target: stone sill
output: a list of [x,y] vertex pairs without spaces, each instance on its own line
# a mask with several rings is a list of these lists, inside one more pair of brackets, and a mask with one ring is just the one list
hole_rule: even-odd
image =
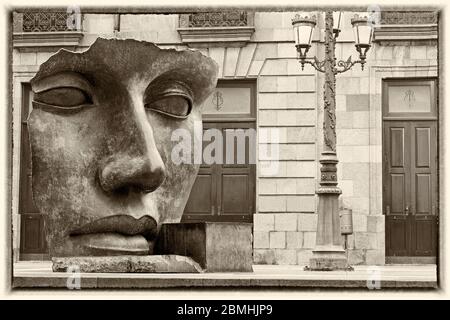
[[177,30],[181,37],[182,42],[187,44],[190,47],[215,47],[220,46],[243,47],[246,43],[250,41],[251,37],[255,30],[255,27],[215,27],[205,28],[178,28]]
[[[282,289],[287,287],[296,288],[360,288],[368,290],[368,281],[380,279],[379,286],[381,290],[386,289],[411,288],[438,289],[436,265],[402,265],[380,266],[355,266],[355,271],[304,271],[302,266],[287,266],[253,265],[253,273],[219,273],[185,274],[155,274],[121,273],[117,274],[97,273],[81,273],[81,289],[106,289],[119,288],[123,289],[168,288],[197,288],[218,287],[224,288],[243,287],[252,288],[265,287],[278,288]],[[67,277],[73,278],[72,274],[51,272],[51,263],[45,262],[19,262],[14,265],[14,275],[12,281],[13,288],[67,288]]]
[[438,39],[437,24],[425,24],[423,25],[383,25],[379,28],[376,28],[374,34],[374,42],[381,41],[403,41],[426,40]]
[[[187,288],[193,289],[214,288],[228,289],[232,290],[237,287],[242,288],[268,288],[285,290],[287,288],[313,289],[338,288],[342,289],[349,288],[369,290],[367,286],[367,280],[348,280],[294,279],[281,279],[277,278],[259,279],[246,279],[237,277],[225,279],[219,278],[201,278],[197,279],[183,278],[128,277],[123,275],[119,277],[110,276],[81,278],[81,289],[120,289]],[[40,276],[32,277],[13,277],[13,289],[22,289],[31,288],[35,289],[52,288],[66,289],[68,277],[64,275],[57,277],[44,277]],[[380,282],[381,290],[415,289],[438,289],[437,282],[429,281],[406,281],[384,280]]]
[[13,33],[13,47],[20,50],[25,50],[34,48],[51,47],[67,47],[71,48],[79,45],[80,41],[84,34],[80,31],[66,31],[62,32],[17,32]]

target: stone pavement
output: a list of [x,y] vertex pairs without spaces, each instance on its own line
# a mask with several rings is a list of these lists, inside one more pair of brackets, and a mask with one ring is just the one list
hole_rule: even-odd
[[[99,273],[81,273],[80,289],[145,288],[222,287],[239,287],[244,288],[261,287],[320,288],[347,288],[376,289],[421,288],[431,289],[438,288],[436,265],[397,265],[375,266],[355,266],[353,271],[304,271],[302,266],[254,265],[252,273],[232,273],[168,274],[119,273],[115,274]],[[14,263],[13,288],[67,288],[68,277],[74,274],[52,272],[51,262],[37,262],[26,261]]]

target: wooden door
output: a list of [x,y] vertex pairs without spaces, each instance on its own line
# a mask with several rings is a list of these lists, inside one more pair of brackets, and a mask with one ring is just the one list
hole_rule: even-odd
[[20,221],[21,225],[20,229],[21,234],[20,239],[20,259],[27,260],[44,259],[47,250],[44,226],[45,224],[45,216],[39,212],[34,203],[32,193],[32,172],[31,151],[29,141],[27,122],[28,116],[32,109],[32,93],[30,85],[26,83],[22,87],[23,102],[22,107],[21,136],[21,151],[20,174],[19,207]]
[[[188,221],[208,221],[213,215],[214,217],[217,204],[217,190],[218,178],[216,166],[215,164],[210,165],[203,162],[200,167],[198,175],[191,190],[190,196],[186,205],[183,216],[183,220]],[[203,124],[203,133],[214,126]],[[205,148],[207,144],[204,140],[203,143],[202,152]]]
[[410,136],[409,127],[408,123],[400,122],[390,122],[385,124],[384,133],[386,140],[384,144],[385,150],[385,166],[386,164],[384,184],[385,193],[384,197],[386,221],[386,255],[401,256],[405,256],[409,255],[410,249],[410,239],[409,213],[405,211],[409,203],[410,187],[410,151],[409,144],[405,143],[408,136]]
[[[183,221],[222,221],[231,222],[235,221],[246,222],[252,222],[255,205],[255,180],[256,168],[254,163],[251,163],[251,153],[256,151],[249,138],[245,139],[245,159],[243,163],[239,163],[237,156],[238,152],[238,143],[234,143],[233,162],[226,161],[227,147],[226,139],[227,133],[236,130],[243,130],[254,129],[255,125],[253,122],[246,123],[240,122],[204,122],[204,130],[212,128],[218,129],[222,133],[224,150],[223,151],[224,159],[223,163],[209,165],[202,164],[197,178],[193,186],[183,217]],[[204,147],[208,144],[204,142]]]
[[411,205],[410,211],[411,221],[411,254],[414,256],[436,256],[437,238],[437,197],[438,193],[437,178],[437,121],[415,121],[410,123],[411,137],[411,197],[410,201]]
[[[384,155],[383,164],[383,193],[384,211],[386,218],[386,261],[394,263],[434,263],[437,252],[438,198],[437,153],[437,122],[435,103],[430,103],[428,114],[416,112],[407,113],[403,108],[400,115],[388,111],[386,105],[383,126],[383,151]],[[394,85],[406,87],[413,84],[396,81]],[[384,100],[385,104],[389,104],[389,100]],[[424,81],[418,84],[423,85]]]

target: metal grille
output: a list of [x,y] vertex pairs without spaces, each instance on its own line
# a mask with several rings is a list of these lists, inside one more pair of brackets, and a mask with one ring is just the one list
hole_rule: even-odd
[[186,15],[184,21],[181,21],[182,27],[233,27],[248,26],[248,15],[246,11],[225,11],[223,12],[210,12],[194,13]]
[[387,24],[391,25],[402,24],[418,25],[423,24],[437,24],[438,20],[438,16],[437,12],[418,12],[408,11],[410,12],[402,11],[381,11],[381,24]]
[[23,21],[22,28],[23,32],[48,32],[69,31],[73,31],[68,26],[67,22],[70,14],[65,12],[23,12]]

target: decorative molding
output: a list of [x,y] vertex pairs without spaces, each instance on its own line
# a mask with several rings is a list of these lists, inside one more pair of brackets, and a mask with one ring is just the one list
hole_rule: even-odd
[[[63,11],[50,11],[26,11],[22,13],[13,12],[13,47],[22,51],[41,51],[54,50],[54,48],[66,48],[73,49],[78,46],[83,35],[82,30],[71,29],[68,20],[73,16]],[[82,15],[76,17],[78,20],[73,23],[79,22],[79,29],[81,29],[81,23]]]
[[230,28],[179,28],[178,31],[181,37],[182,42],[187,44],[190,47],[216,47],[220,46],[231,47],[243,47],[250,39],[255,30],[255,27],[234,27]]
[[73,48],[79,45],[80,41],[83,36],[83,32],[79,31],[63,31],[61,32],[17,32],[13,33],[13,47],[20,50],[26,50],[31,48],[38,49],[51,48],[55,47],[64,48]]
[[[385,76],[389,73],[402,72],[414,72],[418,73],[427,72],[433,72],[436,74],[432,76],[437,76],[438,66],[439,65],[422,65],[424,66],[416,65],[410,65],[402,66],[388,65],[384,66],[380,65],[381,66],[371,66],[375,73],[375,76],[379,78]],[[423,77],[427,75],[425,75],[418,75],[418,77]],[[406,77],[408,76],[404,76],[402,77]]]
[[437,24],[418,24],[414,25],[383,25],[380,27],[375,29],[374,36],[374,42],[387,41],[410,41],[433,40],[437,40],[438,36]]
[[220,46],[227,47],[243,47],[250,39],[255,30],[253,23],[254,14],[244,11],[225,11],[223,12],[205,12],[186,14],[181,14],[179,18],[179,28],[177,29],[181,37],[182,42],[191,47],[216,47]]
[[433,41],[437,40],[438,36],[438,12],[432,11],[387,11],[381,13],[380,27],[375,28],[374,37],[374,41],[381,42],[381,44],[387,44],[387,41],[425,41],[423,40]]
[[381,11],[381,21],[380,21],[382,25],[409,25],[432,24],[438,24],[438,11]]

